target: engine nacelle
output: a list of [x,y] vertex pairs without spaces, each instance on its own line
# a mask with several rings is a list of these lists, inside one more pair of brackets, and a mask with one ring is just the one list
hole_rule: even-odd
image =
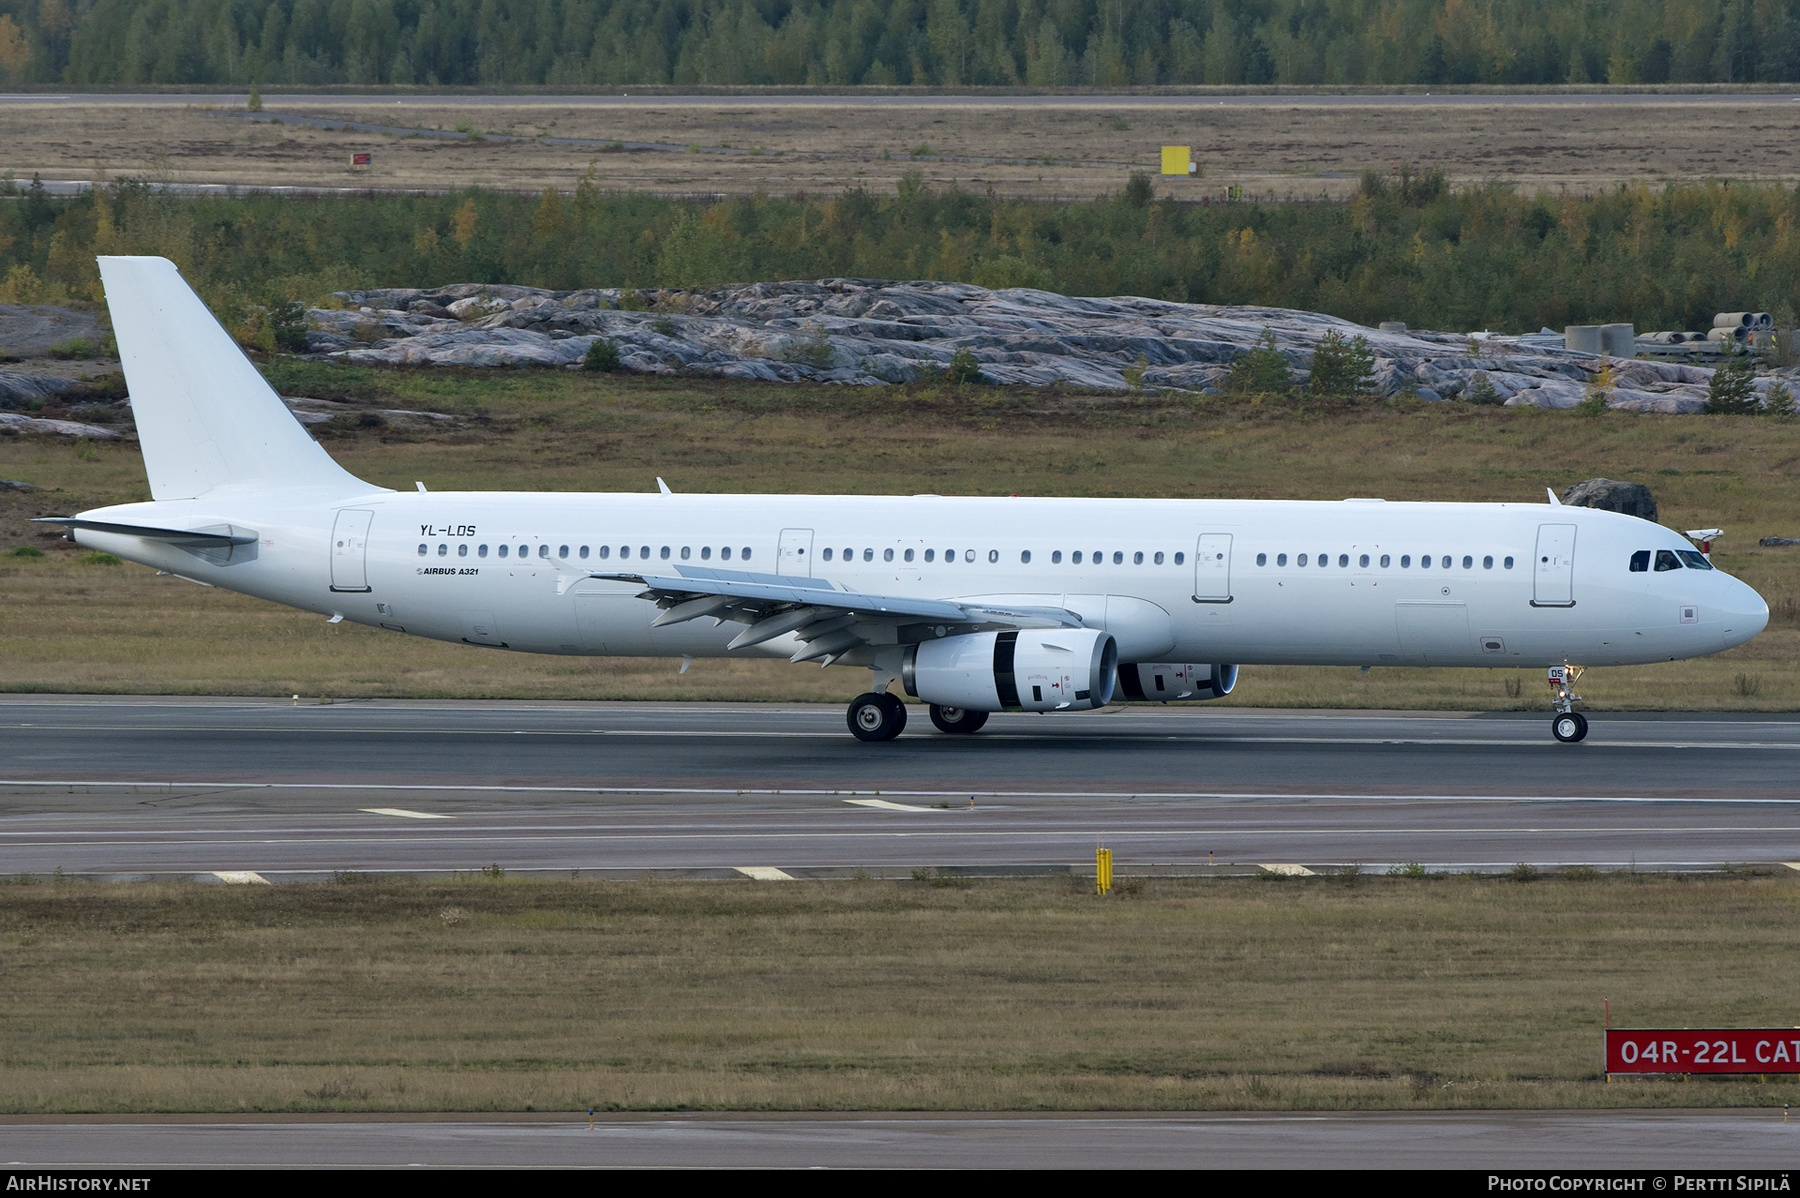
[[1128,663],[1118,666],[1119,698],[1124,701],[1208,700],[1228,695],[1234,689],[1238,675],[1238,665],[1199,664]]
[[1112,700],[1118,670],[1116,641],[1109,633],[1093,629],[1047,629],[965,634],[922,643],[908,650],[901,675],[907,694],[944,707],[987,712],[1010,710],[1042,711],[1085,710],[1103,707]]

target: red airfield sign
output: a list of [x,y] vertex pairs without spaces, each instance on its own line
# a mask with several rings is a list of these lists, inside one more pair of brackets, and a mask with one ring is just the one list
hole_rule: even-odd
[[1708,1073],[1800,1073],[1800,1028],[1754,1029],[1606,1029],[1606,1070],[1607,1074]]

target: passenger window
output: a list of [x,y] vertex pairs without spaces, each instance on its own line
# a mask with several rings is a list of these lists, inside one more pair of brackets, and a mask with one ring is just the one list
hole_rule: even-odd
[[662,560],[668,560],[671,556],[671,547],[666,545],[660,548],[660,556]]
[[[748,562],[752,556],[752,547],[747,546],[742,548],[741,553],[741,559]],[[729,552],[728,549],[726,552],[728,557]]]
[[447,556],[448,550],[448,546],[444,543],[440,543],[438,547],[437,554],[441,557]]
[[924,560],[927,564],[933,562],[935,558],[935,550],[931,549],[927,549],[924,554]]
[[1258,553],[1256,560],[1256,564],[1259,566],[1266,566],[1267,562],[1267,557],[1266,553]]
[[873,549],[869,548],[864,548],[862,557],[865,562],[872,562],[874,559]]
[[1124,556],[1122,551],[1115,551],[1113,554],[1113,564],[1118,565],[1123,564]]
[[1446,555],[1441,558],[1441,563],[1442,568],[1449,569],[1453,565],[1452,558],[1448,555]]
[[915,553],[913,549],[909,548],[904,551],[903,557],[905,562],[910,562],[914,561]]
[[828,562],[833,560],[833,550],[829,547],[825,547],[822,552],[822,556],[823,560]]
[[1061,564],[1063,555],[1061,550],[1053,551],[1051,559],[1052,564]]
[[1304,567],[1308,564],[1308,554],[1298,554],[1295,560],[1297,566]]
[[458,557],[464,557],[468,556],[468,545],[465,543],[458,545]]
[[418,556],[426,556],[428,552],[428,547],[426,543],[421,543],[418,548]]
[[1025,564],[1029,564],[1031,560],[1031,553],[1028,549],[1021,552],[1021,562]]
[[478,547],[477,554],[478,558],[486,558],[488,554],[488,547],[486,544],[482,544]]
[[1317,565],[1322,568],[1328,567],[1330,563],[1329,554],[1321,554],[1317,556]]
[[1359,557],[1359,567],[1366,568],[1370,565],[1370,555],[1364,554]]
[[700,551],[700,559],[703,561],[710,560],[712,554],[712,550],[710,546],[703,546]]
[[584,560],[588,559],[590,552],[589,546],[583,544],[579,549],[579,555],[580,559]]
[[732,556],[732,551],[729,546],[721,547],[720,554],[721,560],[730,561]]
[[1349,555],[1345,554],[1339,554],[1338,564],[1339,568],[1347,568],[1349,565]]
[[1462,566],[1465,570],[1473,568],[1473,557],[1471,556],[1465,555],[1462,561]]
[[1503,565],[1504,568],[1509,570],[1514,567],[1514,559],[1511,555],[1504,558]]
[[956,559],[957,550],[952,549],[944,551],[943,561],[947,564],[953,563]]
[[[1154,554],[1153,563],[1159,565],[1164,564],[1164,554],[1162,551],[1158,551]],[[1258,555],[1262,557],[1267,555]]]
[[1483,557],[1483,568],[1489,570],[1493,569],[1494,560],[1491,554]]
[[680,551],[680,556],[681,560],[690,560],[691,550],[689,546],[683,546]]
[[548,544],[540,544],[538,550],[538,556],[543,559],[549,558],[549,548]]
[[1071,556],[1071,560],[1072,564],[1082,564],[1083,560],[1083,555],[1082,551],[1074,551]]
[[1134,553],[1133,560],[1133,564],[1139,565],[1143,564],[1144,558],[1144,554],[1140,551]]
[[1704,570],[1710,570],[1715,569],[1701,552],[1690,550],[1677,551],[1679,556],[1689,568]]
[[1179,565],[1183,564],[1185,559],[1185,554],[1182,552],[1177,552],[1174,556],[1174,564]]
[[852,548],[847,547],[842,550],[842,560],[846,562],[853,561],[855,554]]
[[1288,563],[1288,557],[1285,553],[1277,555],[1276,561],[1277,567],[1285,567]]
[[971,564],[975,559],[975,551],[972,549],[968,549],[964,551],[964,561]]
[[1629,572],[1648,572],[1653,551],[1647,550],[1641,550],[1633,553],[1630,558],[1629,567]]
[[610,557],[610,546],[604,545],[598,546],[597,555],[602,561]]
[[892,548],[884,549],[883,560],[887,562],[892,562],[894,559],[894,551]]
[[1422,569],[1430,569],[1432,564],[1432,559],[1431,555],[1422,555],[1419,560],[1419,567]]
[[1662,572],[1682,569],[1682,563],[1673,552],[1665,549],[1657,551],[1654,566],[1655,572]]
[[1391,560],[1390,555],[1385,554],[1380,557],[1379,564],[1382,569],[1389,568]]
[[1411,559],[1410,555],[1401,555],[1399,563],[1401,568],[1410,568],[1411,564]]
[[645,545],[639,547],[638,556],[642,559],[648,560],[651,555],[651,550],[649,546]]
[[998,550],[990,550],[988,556],[989,564],[997,564],[999,558],[999,554]]
[[563,545],[559,547],[558,556],[562,559],[566,559],[569,557],[570,549],[569,545]]
[[497,549],[497,553],[500,558],[505,558],[508,556],[509,548],[506,544],[500,544]]

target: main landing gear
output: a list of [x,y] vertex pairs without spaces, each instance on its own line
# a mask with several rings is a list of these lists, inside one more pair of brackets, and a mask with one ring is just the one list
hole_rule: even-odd
[[1584,739],[1588,731],[1588,722],[1582,714],[1573,711],[1573,704],[1582,698],[1574,692],[1574,686],[1584,671],[1582,666],[1566,665],[1549,668],[1548,681],[1553,693],[1552,703],[1556,712],[1552,721],[1552,735],[1560,743],[1577,743]]
[[953,734],[966,734],[975,732],[985,725],[989,717],[989,713],[931,704],[928,709],[932,723],[942,732]]
[[885,693],[868,692],[859,696],[850,703],[847,713],[847,722],[850,732],[858,739],[867,742],[886,741],[897,737],[904,729],[907,719],[905,703],[895,696]]

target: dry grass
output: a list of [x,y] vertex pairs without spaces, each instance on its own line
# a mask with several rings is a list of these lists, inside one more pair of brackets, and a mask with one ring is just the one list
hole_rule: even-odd
[[[413,96],[363,107],[320,97],[267,97],[267,115],[301,115],[374,124],[565,138],[757,149],[757,156],[656,152],[600,153],[590,147],[528,143],[441,141],[293,125],[252,125],[209,106],[9,104],[0,114],[0,142],[9,146],[5,166],[25,176],[84,179],[99,171],[193,183],[411,188],[568,188],[597,156],[604,186],[627,191],[832,191],[857,184],[890,191],[904,170],[919,166],[930,181],[1013,195],[1087,198],[1118,189],[1131,165],[1155,172],[1160,144],[1190,144],[1205,173],[1201,181],[1167,181],[1170,195],[1215,194],[1231,183],[1280,196],[1346,195],[1359,172],[1404,160],[1436,163],[1458,182],[1504,181],[1525,187],[1591,190],[1623,179],[1792,178],[1800,174],[1800,115],[1782,92],[1729,103],[1678,106],[1651,94],[1635,104],[1488,104],[1302,107],[1275,95],[1250,104],[1221,105],[1214,96],[1195,96],[1180,105],[1092,106],[1080,101],[853,108],[838,96],[776,106],[749,95],[681,106],[655,96],[591,105],[548,97],[462,106],[452,99]],[[942,156],[1033,159],[1031,165],[914,161],[909,150],[923,143]],[[349,155],[374,149],[374,168],[352,173]]]
[[[1582,688],[1595,708],[1793,710],[1800,703],[1800,550],[1757,548],[1756,537],[1800,534],[1800,425],[1747,418],[1611,415],[1588,420],[1565,413],[1445,405],[1303,413],[1162,400],[1135,401],[988,389],[806,389],[692,381],[646,382],[544,372],[481,374],[317,370],[290,381],[318,393],[487,416],[475,431],[434,436],[338,435],[327,444],[351,471],[389,486],[648,490],[659,473],[682,491],[1032,494],[1528,500],[1595,474],[1648,482],[1670,527],[1723,526],[1729,531],[1716,560],[1767,595],[1777,618],[1762,638],[1714,659],[1593,671]],[[0,438],[0,475],[49,488],[42,493],[0,494],[0,550],[23,543],[50,546],[46,559],[0,558],[0,690],[446,697],[846,699],[856,683],[851,674],[765,661],[699,661],[683,676],[671,661],[511,656],[342,625],[130,567],[85,565],[25,521],[147,495],[135,447]],[[1261,667],[1250,669],[1231,704],[1463,709],[1543,708],[1541,679],[1513,671]]]
[[1790,1093],[1745,1081],[1601,1083],[1601,996],[1626,1026],[1786,1025],[1800,971],[1800,878],[1605,876],[1520,882],[1488,878],[1148,881],[1136,898],[1095,899],[1078,880],[1003,881],[953,888],[916,883],[378,882],[271,888],[160,884],[0,886],[8,997],[0,1013],[0,1110],[14,1112],[162,1110],[999,1109],[1338,1109],[1766,1105]]

